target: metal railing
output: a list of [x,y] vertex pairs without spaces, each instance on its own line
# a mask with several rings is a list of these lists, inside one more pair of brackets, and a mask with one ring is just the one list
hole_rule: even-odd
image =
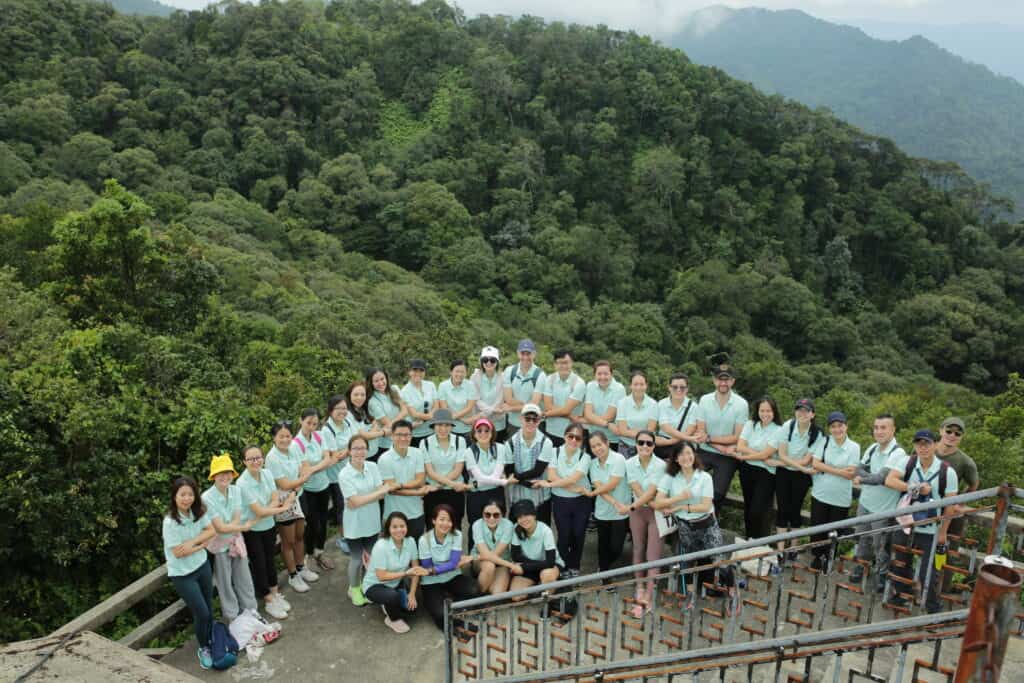
[[[988,543],[989,554],[1002,548],[1008,513],[1018,507],[1011,501],[1012,487],[999,487],[693,553],[445,605],[446,681],[459,681],[557,680],[566,672],[583,667],[589,674],[622,664],[631,669],[647,658],[662,657],[679,664],[708,649],[729,646],[748,653],[769,641],[853,625],[864,627],[880,620],[911,615],[914,600],[923,602],[931,582],[941,580],[948,590],[940,594],[944,609],[955,610],[968,606],[970,584],[984,552],[974,540],[951,537],[950,559],[939,578],[930,562],[922,582],[892,575],[856,584],[848,580],[847,569],[854,563],[869,571],[868,562],[841,557],[841,546],[865,536],[891,533],[900,528],[894,517],[915,512],[937,511],[994,497],[999,498]],[[797,541],[811,534],[825,539],[792,547],[802,555],[777,574],[768,571],[777,543]],[[653,569],[654,593],[649,605],[640,610],[633,590],[651,578],[635,576]],[[733,596],[719,580],[725,567],[747,584]],[[827,558],[821,570],[805,564],[804,552],[816,549]],[[711,581],[692,581],[697,590],[686,588],[687,578],[712,569]],[[905,561],[923,555],[922,550],[896,546]],[[869,522],[888,522],[883,528],[864,532]],[[935,523],[933,518],[916,524]],[[916,623],[904,618],[899,624]]]

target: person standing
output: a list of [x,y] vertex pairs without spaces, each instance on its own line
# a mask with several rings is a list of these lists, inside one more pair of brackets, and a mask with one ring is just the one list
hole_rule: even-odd
[[408,407],[409,419],[413,425],[411,447],[420,447],[421,441],[432,434],[430,421],[438,404],[438,392],[434,382],[424,379],[427,367],[425,361],[421,359],[413,359],[410,363],[408,374],[409,380],[399,393],[403,403]]
[[619,451],[628,458],[637,453],[636,442],[637,435],[642,431],[653,432],[657,429],[658,413],[658,406],[656,401],[647,395],[647,377],[642,371],[632,371],[630,378],[630,393],[619,401],[616,407],[616,422],[613,432],[619,439]]
[[700,412],[694,440],[700,443],[700,457],[705,466],[711,470],[715,493],[714,501],[716,514],[720,516],[730,485],[740,462],[734,457],[739,436],[748,418],[749,408],[747,401],[732,390],[735,383],[735,370],[730,364],[721,364],[713,368],[715,390],[701,397],[698,406]]
[[372,393],[367,403],[369,414],[382,426],[384,433],[379,442],[380,450],[378,456],[391,447],[392,443],[390,438],[392,427],[395,421],[407,418],[409,414],[408,408],[402,400],[399,391],[391,384],[389,374],[381,368],[372,368],[367,371],[365,383]]
[[508,420],[508,436],[510,437],[521,428],[520,412],[526,403],[538,405],[541,403],[541,391],[546,375],[534,362],[537,348],[531,339],[522,339],[517,346],[518,362],[507,367],[503,373],[504,399]]
[[340,460],[341,452],[325,452],[323,439],[318,432],[320,418],[317,408],[309,408],[302,413],[299,432],[289,446],[292,457],[301,458],[308,464],[310,476],[304,484],[300,499],[300,504],[305,518],[304,541],[305,551],[313,553],[306,558],[306,566],[316,565],[320,570],[328,571],[334,569],[334,563],[324,553],[326,542],[330,500],[329,481],[326,471]]
[[471,426],[475,420],[476,398],[473,385],[466,380],[466,362],[462,359],[457,359],[450,364],[450,378],[442,382],[438,389],[438,407],[448,410],[456,421],[453,429],[454,433],[467,439],[470,437]]
[[465,494],[472,488],[464,481],[464,454],[467,443],[464,437],[452,433],[455,422],[450,411],[444,408],[437,408],[431,423],[433,434],[421,442],[420,449],[423,456],[427,482],[434,490],[424,496],[424,509],[428,519],[432,517],[434,508],[440,504],[446,504],[453,510],[453,522],[456,529],[461,529],[463,519],[465,515]]
[[511,462],[505,468],[506,475],[513,475],[517,482],[507,487],[509,502],[513,504],[520,500],[529,499],[535,504],[537,519],[550,526],[552,517],[551,489],[544,484],[549,463],[554,460],[554,451],[551,440],[538,428],[542,412],[539,406],[528,403],[521,409],[521,428],[506,441]]
[[594,379],[587,384],[584,401],[583,423],[589,433],[600,432],[604,434],[611,450],[618,451],[619,437],[613,432],[618,402],[626,396],[625,387],[613,377],[611,363],[606,360],[599,360],[593,364]]
[[280,421],[272,425],[270,432],[274,445],[266,456],[266,469],[276,482],[279,499],[283,499],[294,493],[299,505],[275,516],[282,554],[289,574],[289,586],[298,593],[308,592],[308,583],[319,581],[319,575],[303,563],[305,548],[304,540],[306,519],[301,509],[301,497],[304,485],[313,475],[310,464],[297,449],[292,449],[291,422]]
[[583,406],[587,384],[573,371],[573,355],[568,349],[557,349],[554,354],[555,372],[546,376],[542,385],[542,394],[545,417],[545,432],[556,448],[564,444],[563,435],[569,426],[582,422]]
[[333,510],[333,515],[338,531],[337,545],[344,554],[349,553],[343,530],[344,502],[339,484],[339,477],[348,457],[347,445],[354,432],[353,423],[349,421],[349,415],[345,395],[338,394],[327,398],[327,419],[319,431],[325,455],[335,461],[325,472],[329,483],[328,489]]
[[[909,457],[895,440],[896,428],[895,418],[890,414],[886,413],[876,417],[873,423],[874,444],[866,449],[859,464],[853,484],[862,488],[856,511],[856,517],[896,509],[901,492],[885,485],[890,470],[903,471]],[[892,534],[878,532],[893,523],[891,519],[886,519],[871,523],[857,525],[857,532],[865,534],[858,539],[855,557],[868,562],[874,561],[878,591],[883,590],[889,570]],[[856,564],[850,575],[850,582],[859,584],[865,575],[863,565]]]
[[608,439],[603,432],[595,431],[589,435],[589,446],[592,457],[588,472],[591,488],[586,494],[595,500],[594,515],[596,521],[598,540],[598,571],[607,571],[621,557],[628,526],[631,498],[626,476],[626,459],[622,454],[612,451]]
[[669,395],[658,402],[658,416],[659,430],[656,442],[655,454],[666,461],[675,450],[674,446],[682,441],[691,439],[697,428],[699,413],[695,402],[688,397],[688,376],[682,372],[672,373],[668,386]]
[[[910,493],[914,504],[956,496],[958,491],[958,478],[954,469],[935,456],[936,435],[929,430],[919,430],[914,437],[914,456],[910,457],[903,471],[891,470],[885,483],[901,493]],[[896,537],[894,544],[909,547],[920,552],[917,579],[925,596],[925,606],[928,613],[935,613],[941,610],[940,593],[941,578],[932,569],[934,565],[933,547],[937,544],[946,545],[948,528],[953,511],[951,506],[930,515],[934,519],[942,518],[940,523],[934,522],[913,527],[909,540],[903,529],[893,532]],[[910,579],[913,575],[914,555],[908,552],[897,552],[892,573],[905,579]],[[897,588],[889,602],[897,606],[905,606],[907,602],[901,593],[908,592],[908,588]],[[930,570],[932,575],[929,582],[928,575]]]
[[496,434],[496,441],[504,441],[507,436],[507,427],[506,408],[504,396],[504,378],[498,367],[500,356],[498,349],[492,346],[485,346],[480,353],[480,367],[474,371],[470,379],[476,397],[476,415],[490,419],[495,426]]
[[212,539],[207,548],[213,559],[214,582],[217,587],[223,617],[229,624],[244,610],[259,611],[244,543],[241,534],[252,529],[253,521],[242,521],[242,493],[233,483],[237,476],[230,455],[222,454],[211,459],[209,478],[215,485],[203,492],[202,499],[209,513],[211,522],[218,534]]
[[[663,540],[660,534],[651,504],[656,497],[657,487],[666,471],[666,462],[653,455],[656,434],[651,430],[640,430],[635,437],[637,454],[626,461],[626,479],[634,497],[629,507],[630,513],[629,522],[633,545],[632,562],[635,565],[660,559],[663,551]],[[646,583],[638,581],[635,596],[636,603],[632,611],[634,618],[640,618],[652,608],[654,578],[658,573],[657,569],[634,572],[638,580],[647,577]]]
[[479,418],[473,426],[473,440],[466,449],[463,455],[465,466],[470,474],[470,481],[473,489],[467,493],[466,505],[468,522],[471,526],[481,518],[483,507],[492,499],[496,497],[504,498],[504,491],[496,491],[499,487],[503,488],[517,482],[516,476],[506,474],[506,466],[512,462],[506,445],[494,442],[494,425],[486,418]]
[[[816,526],[847,519],[852,501],[852,481],[856,474],[856,467],[860,459],[861,451],[857,443],[847,437],[847,419],[844,413],[836,411],[829,414],[828,421],[829,435],[823,439],[813,458],[812,465],[816,472],[813,478],[812,489],[811,525]],[[826,544],[812,548],[813,557],[812,568],[820,570],[827,569],[829,548]],[[811,536],[812,542],[825,540],[826,535],[816,534]]]
[[745,532],[748,538],[762,538],[771,535],[772,509],[775,487],[775,458],[781,438],[781,419],[776,401],[769,397],[764,397],[754,402],[751,412],[751,418],[744,426],[737,444],[735,457],[740,461],[739,471],[744,503]]
[[[819,438],[824,438],[815,420],[815,404],[809,397],[796,400],[794,416],[781,426],[777,457],[781,466],[776,469],[776,527],[779,534],[800,528],[803,524],[802,510],[804,501],[812,483],[812,476],[815,472],[812,466],[813,453],[812,448]],[[796,560],[797,554],[794,550],[782,555],[787,543],[779,542],[780,561]],[[799,543],[799,539],[793,539],[789,545],[794,546]]]
[[[939,441],[936,446],[936,457],[951,467],[956,473],[961,494],[976,491],[980,485],[980,479],[977,465],[973,459],[960,449],[960,444],[966,430],[964,421],[958,417],[953,416],[947,418],[941,423]],[[966,524],[966,519],[962,516],[956,516],[949,522],[949,534],[963,539]],[[958,509],[955,513],[959,514],[962,510]]]
[[420,449],[411,446],[412,424],[403,419],[392,423],[392,447],[378,460],[378,469],[384,484],[392,485],[392,491],[385,496],[383,513],[385,517],[396,511],[403,513],[406,519],[408,537],[418,539],[425,532],[424,496],[434,491],[435,487],[426,483],[425,463]]
[[349,412],[349,421],[352,425],[353,435],[360,435],[367,439],[369,450],[369,460],[375,462],[381,452],[380,439],[385,435],[385,430],[380,422],[372,417],[369,410],[367,384],[362,380],[358,380],[350,385],[346,393],[346,401]]
[[554,457],[547,469],[547,480],[541,484],[552,491],[552,515],[558,530],[557,547],[564,561],[564,577],[571,578],[579,575],[583,550],[586,538],[587,523],[592,509],[592,501],[586,494],[589,489],[586,477],[590,464],[590,456],[586,453],[583,442],[584,432],[580,425],[570,423],[564,433],[563,444],[555,449]]

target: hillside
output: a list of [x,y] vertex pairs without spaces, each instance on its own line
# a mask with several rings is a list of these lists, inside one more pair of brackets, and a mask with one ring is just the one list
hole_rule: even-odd
[[841,118],[872,133],[891,138],[908,153],[929,159],[954,161],[979,180],[990,183],[995,191],[1024,208],[1024,160],[1018,152],[1024,148],[1024,85],[1012,79],[995,75],[981,65],[969,63],[919,36],[899,42],[879,41],[852,27],[833,24],[797,11],[773,11],[751,8],[736,11],[714,6],[698,13],[664,43],[680,48],[698,63],[712,65],[767,92],[785,95],[813,107],[826,106]]
[[[589,363],[607,356],[623,379],[630,368],[646,368],[658,398],[674,369],[691,372],[695,395],[711,386],[703,371],[714,352],[727,351],[742,370],[738,388],[747,397],[771,393],[785,406],[801,395],[815,396],[821,412],[847,410],[855,439],[866,440],[871,414],[892,410],[904,430],[935,423],[951,410],[971,417],[967,446],[984,467],[984,481],[1020,480],[1022,385],[1010,370],[1024,366],[1024,255],[1021,226],[1003,221],[992,198],[961,172],[908,157],[889,141],[865,134],[825,113],[767,95],[636,35],[522,18],[465,18],[442,2],[236,3],[162,19],[132,17],[72,0],[0,0],[0,298],[0,475],[10,495],[0,499],[0,599],[5,613],[0,640],[44,633],[162,561],[158,538],[168,476],[202,471],[212,454],[266,441],[267,424],[323,401],[376,364],[399,381],[409,357],[424,357],[438,381],[451,360],[493,343],[507,360],[521,335],[537,339],[546,368],[553,347],[572,346],[584,377]],[[129,614],[115,628],[132,628]]]

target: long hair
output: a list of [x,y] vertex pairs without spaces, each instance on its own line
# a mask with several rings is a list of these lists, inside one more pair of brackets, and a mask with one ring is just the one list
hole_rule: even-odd
[[205,514],[206,508],[202,500],[197,483],[194,479],[186,475],[181,475],[172,480],[170,488],[170,502],[167,514],[178,523],[182,523],[177,505],[175,501],[178,491],[185,486],[189,486],[192,490],[194,495],[194,500],[190,510],[194,519],[198,520]]
[[673,445],[668,459],[666,463],[666,474],[671,477],[675,476],[682,470],[678,462],[678,456],[682,453],[684,448],[689,448],[694,456],[694,471],[705,469],[699,455],[699,451],[694,443],[686,441],[683,441]]

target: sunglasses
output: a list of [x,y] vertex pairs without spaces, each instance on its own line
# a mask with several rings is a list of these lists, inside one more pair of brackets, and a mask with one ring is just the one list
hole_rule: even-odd
[[272,431],[276,432],[283,428],[292,429],[292,422],[288,420],[282,420],[277,422],[272,425]]
[[654,446],[654,441],[646,440],[637,440],[636,443],[637,446],[651,447]]
[[948,429],[948,427],[945,431],[946,435],[951,435],[959,437],[963,435],[963,432],[959,430],[953,429]]
[[501,517],[502,516],[500,512],[490,513],[484,512],[482,517],[496,519]]
[[535,415],[527,415],[522,417],[522,419],[527,422],[537,422],[539,421],[539,417]]
[[498,360],[497,358],[489,357],[485,357],[480,360],[484,364],[497,364]]
[[582,436],[575,433],[565,434],[564,439],[567,441],[582,441]]

